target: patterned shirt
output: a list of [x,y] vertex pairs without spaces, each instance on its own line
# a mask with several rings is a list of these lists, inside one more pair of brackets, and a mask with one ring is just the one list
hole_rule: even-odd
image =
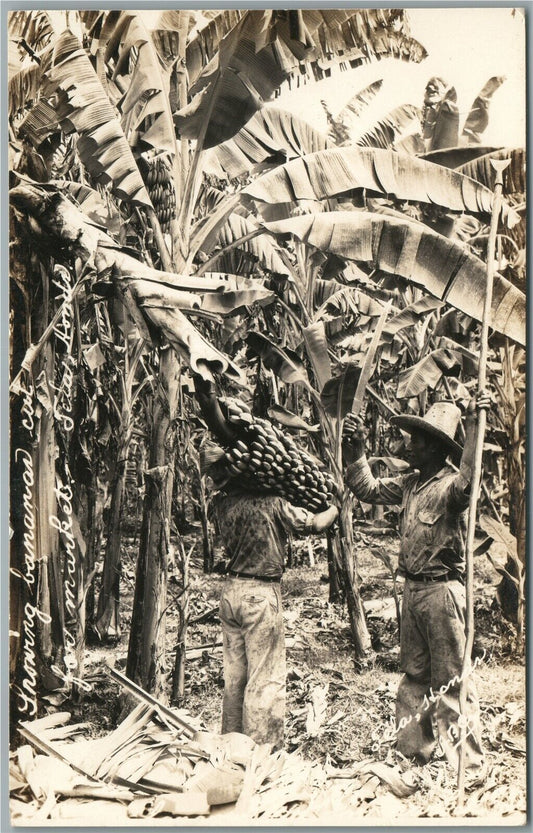
[[220,493],[214,501],[214,507],[219,534],[230,559],[229,570],[270,578],[280,578],[283,572],[287,541],[290,532],[307,534],[312,531],[313,514],[306,509],[295,507],[282,498],[272,496],[224,495]]
[[419,474],[415,472],[394,477],[375,479],[366,460],[364,456],[347,468],[347,483],[352,492],[363,502],[400,505],[399,528],[400,536],[399,569],[415,574],[438,575],[451,571],[463,574],[465,569],[464,552],[466,533],[465,511],[469,501],[469,484],[462,474],[446,466],[425,482],[419,484]]

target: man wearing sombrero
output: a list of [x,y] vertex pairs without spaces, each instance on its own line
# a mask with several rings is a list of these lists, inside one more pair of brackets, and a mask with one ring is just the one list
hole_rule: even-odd
[[[397,748],[403,755],[427,762],[439,743],[451,765],[458,766],[459,708],[459,686],[465,642],[466,603],[464,581],[465,564],[464,545],[466,534],[465,511],[468,505],[475,444],[475,407],[488,408],[488,396],[480,395],[471,401],[466,414],[464,450],[455,439],[461,416],[460,409],[450,402],[434,403],[423,417],[407,415],[392,417],[391,422],[411,435],[408,458],[414,470],[400,476],[375,479],[366,460],[363,427],[360,420],[349,415],[344,426],[344,456],[347,463],[346,482],[358,499],[369,503],[400,504],[399,526],[400,540],[398,573],[405,578],[400,637],[400,665],[404,674],[399,685],[396,704],[396,726]],[[473,680],[468,677],[468,723],[466,765],[470,770],[482,773],[483,755],[480,736],[479,707]],[[447,463],[448,456],[459,465],[458,469]]]

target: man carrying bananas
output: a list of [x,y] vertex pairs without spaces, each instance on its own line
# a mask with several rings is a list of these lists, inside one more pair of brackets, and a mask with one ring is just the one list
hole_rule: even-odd
[[[465,561],[464,546],[466,527],[464,514],[468,506],[475,446],[475,407],[488,408],[489,400],[485,393],[471,399],[466,415],[464,449],[454,440],[462,412],[454,404],[446,402],[435,403],[423,417],[405,415],[391,418],[391,422],[411,434],[408,458],[413,470],[400,476],[375,479],[365,457],[365,437],[361,420],[349,415],[345,420],[343,442],[347,485],[358,498],[368,503],[400,504],[399,526],[400,542],[398,573],[405,578],[400,635],[400,663],[403,673],[396,699],[396,728],[397,748],[404,755],[427,763],[439,742],[450,764],[458,767],[460,729],[459,686],[465,643],[466,600],[464,583]],[[467,679],[467,700],[466,765],[473,780],[482,776],[484,758],[480,740],[479,707],[472,676]],[[458,470],[447,464],[448,456],[460,463]]]
[[[281,582],[289,533],[318,534],[326,530],[338,517],[338,508],[330,504],[317,513],[295,505],[275,494],[265,494],[261,481],[257,480],[256,488],[251,480],[238,475],[233,476],[224,459],[209,464],[207,471],[219,490],[212,502],[218,532],[229,559],[219,609],[223,635],[224,688],[222,721],[222,733],[242,732],[258,743],[270,743],[275,750],[283,747],[286,691],[286,669],[284,627],[281,593]],[[207,424],[220,441],[233,447],[236,441],[232,426],[225,418],[216,399],[214,386],[195,378],[196,394]]]

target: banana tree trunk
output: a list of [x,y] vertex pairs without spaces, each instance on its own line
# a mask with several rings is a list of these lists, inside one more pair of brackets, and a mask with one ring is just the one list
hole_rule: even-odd
[[354,556],[353,523],[353,499],[350,493],[344,492],[339,519],[339,531],[333,540],[333,548],[335,555],[335,561],[341,564],[342,568],[341,578],[343,591],[348,611],[351,635],[356,660],[363,659],[371,648],[371,641],[367,626],[362,602],[359,590],[360,578],[358,573]]
[[175,431],[174,422],[177,408],[180,368],[174,350],[168,349],[160,354],[160,378],[166,397],[161,390],[154,400],[150,447],[149,469],[145,473],[146,489],[144,502],[130,636],[129,641],[126,673],[129,678],[157,698],[162,695],[162,672],[165,661],[166,605],[170,535],[170,518],[172,503],[175,457]]
[[126,452],[122,447],[112,488],[111,504],[107,532],[107,539],[104,560],[101,590],[99,596],[95,629],[100,641],[111,637],[118,639],[120,635],[120,617],[119,613],[120,595],[122,522],[126,472]]
[[212,573],[214,565],[214,549],[208,517],[207,502],[204,479],[202,478],[201,473],[198,473],[199,479],[199,512],[202,529],[203,545],[203,567],[204,573]]
[[130,635],[127,662],[127,677],[158,698],[161,694],[161,675],[164,659],[165,614],[167,591],[169,484],[172,485],[172,473],[170,463],[169,434],[170,420],[162,403],[156,402],[151,437],[150,467],[145,473],[146,485]]
[[183,702],[185,690],[185,671],[187,640],[187,631],[189,620],[189,558],[180,539],[180,546],[181,554],[180,563],[182,578],[182,592],[180,597],[179,612],[179,622],[177,635],[175,663],[172,684],[172,703],[181,706]]
[[94,625],[96,610],[93,573],[101,548],[103,535],[103,506],[104,502],[100,494],[98,473],[94,471],[91,476],[91,482],[86,491],[86,522],[83,532],[87,545],[85,563],[85,572],[86,580],[90,579],[85,598],[85,620],[90,630]]
[[[517,552],[523,573],[526,568],[526,527],[525,478],[520,450],[520,438],[516,438],[507,452],[507,462],[509,497],[509,517],[510,531],[517,539]],[[523,587],[517,587],[510,579],[504,576],[499,588],[499,594],[502,605],[507,616],[517,623],[518,644],[522,645],[524,630],[524,598]],[[519,579],[517,565],[509,558],[505,569],[515,578]]]

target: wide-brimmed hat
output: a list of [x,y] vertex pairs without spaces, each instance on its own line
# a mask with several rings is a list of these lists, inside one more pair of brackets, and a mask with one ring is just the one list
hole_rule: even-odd
[[453,456],[460,457],[463,450],[461,445],[454,440],[461,417],[461,411],[456,405],[450,402],[441,401],[433,404],[424,416],[402,415],[391,417],[390,423],[410,432],[414,430],[424,431],[436,437],[448,446]]

